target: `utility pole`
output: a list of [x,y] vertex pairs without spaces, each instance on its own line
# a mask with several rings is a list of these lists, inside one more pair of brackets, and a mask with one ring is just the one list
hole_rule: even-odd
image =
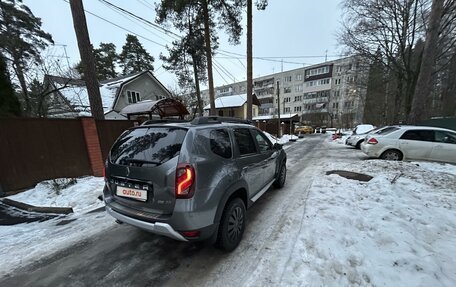
[[92,46],[90,42],[82,0],[70,0],[70,4],[74,27],[77,39],[82,65],[84,69],[85,81],[89,98],[91,111],[93,118],[97,120],[104,120],[104,116],[101,97],[98,83]]
[[281,129],[280,112],[280,90],[279,83],[281,82],[277,81],[277,95],[278,107],[277,111],[278,109],[278,133],[277,137],[280,137],[281,135]]
[[247,0],[247,120],[252,120],[252,98],[253,90],[252,86],[253,78],[252,73],[253,75],[252,68],[252,0]]

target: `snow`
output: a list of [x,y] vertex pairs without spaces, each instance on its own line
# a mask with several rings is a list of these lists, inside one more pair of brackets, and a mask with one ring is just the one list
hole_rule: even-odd
[[[42,222],[24,223],[11,226],[0,226],[0,246],[2,262],[9,264],[0,264],[0,277],[9,274],[15,269],[39,260],[45,256],[49,256],[61,250],[114,226],[114,222],[111,217],[104,212],[86,213],[105,204],[97,198],[102,192],[104,179],[99,177],[77,178],[77,183],[66,188],[57,193],[52,187],[52,180],[39,183],[35,188],[8,198],[38,206],[73,207],[74,213],[64,217],[59,217]],[[56,225],[63,220],[75,220],[65,225]],[[58,182],[62,183],[65,179],[59,179]]]
[[[321,159],[320,163],[295,177],[301,179],[286,191],[291,195],[299,192],[305,195],[305,201],[296,208],[290,208],[286,226],[268,248],[271,253],[261,259],[246,285],[253,286],[456,286],[456,237],[456,167],[452,165],[426,162],[395,162],[379,160],[368,160],[358,151],[325,141],[323,145],[330,157]],[[347,179],[335,174],[325,175],[329,170],[343,170],[363,173],[374,177],[368,182]]]
[[[239,107],[241,107],[247,100],[246,94],[242,94],[240,95],[236,95],[219,97],[215,99],[215,108]],[[208,105],[204,107],[205,110],[210,109],[210,105]]]
[[[261,116],[253,117],[252,120],[255,121],[266,120],[275,119],[279,117],[276,115],[264,115],[266,116]],[[289,119],[294,117],[298,115],[296,113],[292,114],[288,113],[289,114],[281,114],[280,117],[282,119]]]
[[77,178],[74,184],[60,190],[59,188],[53,188],[53,186],[62,186],[72,179],[60,179],[44,181],[36,185],[33,189],[8,197],[13,200],[36,206],[57,207],[73,207],[73,212],[77,214],[92,210],[99,207],[104,206],[103,202],[96,198],[103,193],[104,179],[100,177],[90,177]]
[[[337,175],[322,176],[312,184],[307,205],[308,209],[306,213],[307,222],[300,235],[289,266],[290,276],[284,283],[292,283],[304,278],[314,286],[356,285],[363,286],[453,286],[456,281],[455,269],[456,261],[452,255],[456,253],[456,240],[453,235],[456,230],[455,189],[455,174],[448,174],[421,168],[414,163],[375,161],[331,163],[322,166],[324,170],[340,169],[367,173],[375,178],[369,182],[363,183],[343,178]],[[392,180],[399,175],[397,182]]]
[[289,142],[291,138],[293,140],[298,140],[298,137],[294,135],[290,135],[286,134],[284,135],[280,138],[278,138],[264,131],[263,132],[269,139],[273,144],[276,143],[278,143],[283,145]]

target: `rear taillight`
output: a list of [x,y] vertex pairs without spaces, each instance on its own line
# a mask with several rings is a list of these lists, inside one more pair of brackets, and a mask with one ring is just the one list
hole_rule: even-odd
[[194,187],[193,189],[193,184],[195,180],[195,173],[194,169],[191,165],[187,164],[179,164],[176,171],[176,185],[175,190],[176,198],[191,198],[193,195]]
[[102,174],[105,181],[107,181],[106,174],[106,165],[103,165],[103,169]]
[[378,141],[374,138],[370,138],[367,142],[367,144],[373,144],[374,145],[378,143]]

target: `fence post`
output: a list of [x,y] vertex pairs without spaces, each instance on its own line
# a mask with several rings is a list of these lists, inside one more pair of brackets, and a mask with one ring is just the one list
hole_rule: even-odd
[[96,122],[93,117],[82,117],[80,118],[83,131],[86,145],[90,164],[91,166],[92,172],[94,176],[102,176],[103,172],[103,166],[104,166],[100,144],[97,129]]

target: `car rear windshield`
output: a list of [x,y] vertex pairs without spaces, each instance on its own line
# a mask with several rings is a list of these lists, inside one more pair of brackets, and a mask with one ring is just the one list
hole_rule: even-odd
[[113,146],[110,153],[110,161],[115,164],[141,166],[148,165],[157,166],[173,158],[179,154],[187,130],[185,129],[173,127],[151,127],[147,128],[139,128],[126,131],[117,141]]

